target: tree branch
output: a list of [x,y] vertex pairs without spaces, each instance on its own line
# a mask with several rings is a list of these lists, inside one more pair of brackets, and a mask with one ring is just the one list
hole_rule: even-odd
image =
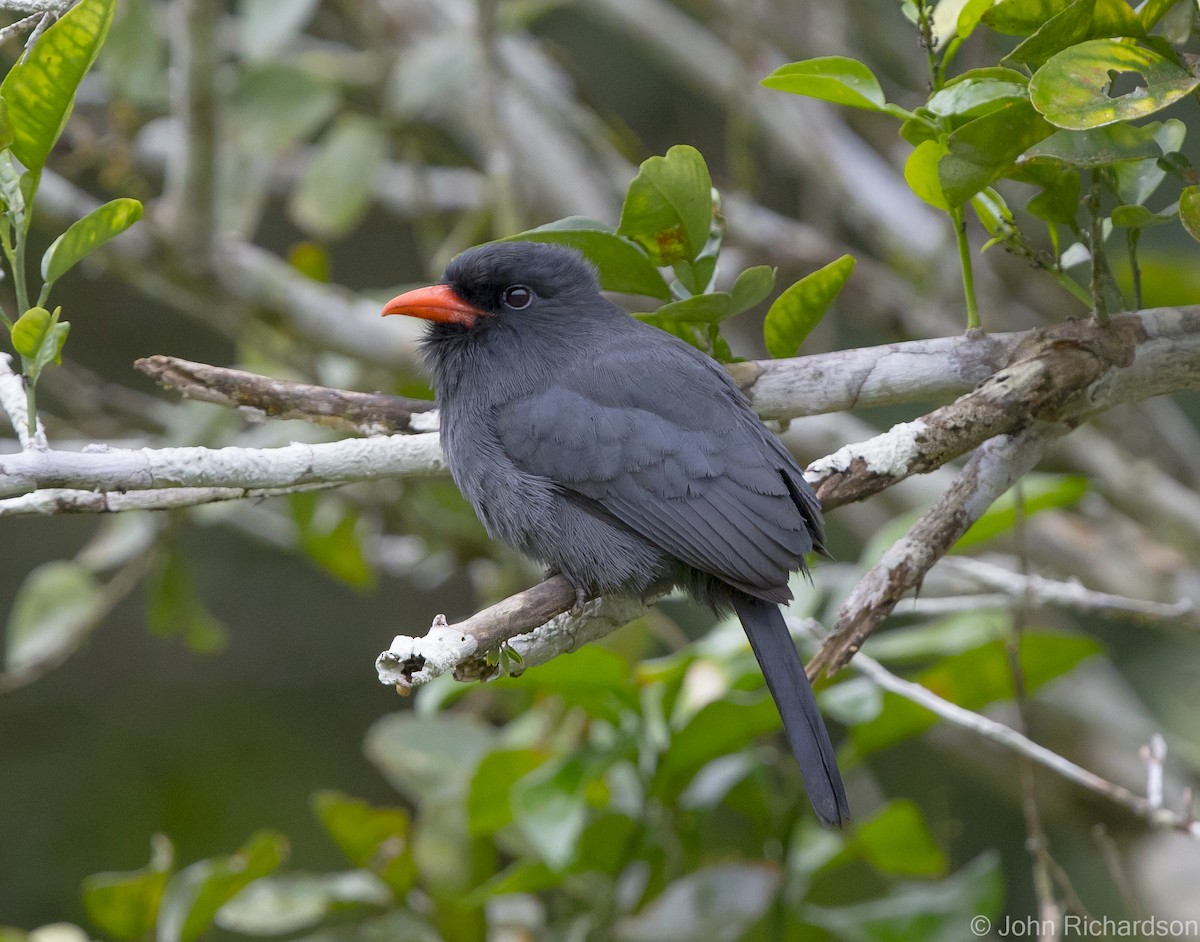
[[1155,826],[1176,830],[1195,838],[1200,838],[1200,825],[1189,806],[1179,813],[1161,806],[1161,792],[1158,801],[1153,801],[1105,779],[1029,739],[1011,728],[944,699],[922,686],[894,675],[875,660],[861,653],[852,662],[853,668],[881,688],[896,694],[931,711],[944,720],[1025,756],[1065,778],[1122,806]]
[[253,411],[266,418],[299,419],[345,431],[371,435],[433,431],[438,427],[434,402],[375,393],[362,393],[271,378],[239,370],[213,366],[161,355],[135,360],[135,367],[165,387],[178,391],[184,398]]
[[840,608],[837,624],[807,668],[810,677],[833,672],[845,665],[894,608],[899,599],[919,585],[928,571],[1002,493],[1034,466],[1049,444],[1070,430],[1065,424],[1038,423],[1015,435],[993,438],[978,449],[949,490],[925,512],[903,537],[886,550],[880,561],[862,577]]

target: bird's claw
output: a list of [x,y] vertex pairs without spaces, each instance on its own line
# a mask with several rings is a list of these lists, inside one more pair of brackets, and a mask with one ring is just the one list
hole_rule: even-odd
[[584,606],[588,599],[588,594],[586,590],[579,586],[573,586],[575,597],[574,603],[568,611],[570,617],[577,617],[582,614]]

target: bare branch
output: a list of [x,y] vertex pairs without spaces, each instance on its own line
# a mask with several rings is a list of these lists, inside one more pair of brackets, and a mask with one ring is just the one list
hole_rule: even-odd
[[1197,606],[1192,600],[1185,599],[1169,604],[1132,598],[1088,589],[1079,583],[1053,580],[1036,574],[1027,576],[977,559],[959,556],[946,556],[938,565],[951,573],[968,579],[983,588],[1000,592],[1009,598],[1027,600],[1033,604],[1067,607],[1078,611],[1179,625],[1193,629],[1200,627]]
[[271,378],[243,371],[213,366],[160,355],[135,361],[135,367],[164,386],[178,391],[184,398],[258,412],[264,417],[283,419],[299,419],[347,431],[371,435],[433,431],[438,427],[433,401],[412,399],[378,393],[362,393]]
[[255,500],[340,486],[340,482],[321,482],[277,488],[195,487],[172,487],[124,492],[50,488],[40,489],[16,497],[0,498],[0,518],[29,515],[74,514],[101,514],[134,511],[176,510],[234,500]]
[[894,675],[874,659],[860,653],[852,661],[852,667],[883,689],[896,694],[929,710],[949,722],[1029,758],[1059,775],[1122,806],[1156,826],[1180,831],[1194,838],[1200,838],[1200,825],[1187,809],[1177,812],[1152,804],[1148,799],[1103,778],[1029,739],[1009,727],[943,699],[924,687]]

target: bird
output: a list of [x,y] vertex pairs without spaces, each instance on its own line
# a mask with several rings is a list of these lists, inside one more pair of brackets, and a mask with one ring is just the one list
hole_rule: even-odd
[[849,819],[848,802],[829,735],[780,607],[793,598],[788,583],[791,572],[806,571],[805,554],[825,551],[821,507],[793,456],[763,424],[729,374],[701,350],[628,314],[602,295],[595,269],[581,254],[566,246],[530,241],[501,241],[466,250],[448,263],[439,283],[400,294],[385,305],[383,315],[408,315],[428,321],[420,347],[439,404],[442,445],[453,478],[491,536],[563,576],[575,590],[577,611],[590,597],[611,593],[645,597],[677,586],[718,612],[732,609],[740,619],[778,710],[815,812],[824,825],[837,828]]

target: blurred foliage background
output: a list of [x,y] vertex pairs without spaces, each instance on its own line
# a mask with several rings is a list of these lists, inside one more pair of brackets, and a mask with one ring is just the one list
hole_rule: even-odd
[[[371,662],[395,632],[420,633],[438,611],[454,620],[537,579],[537,570],[487,539],[449,481],[393,482],[159,515],[15,517],[0,521],[0,594],[10,625],[0,704],[0,922],[25,930],[65,920],[100,938],[143,938],[157,919],[160,940],[232,931],[326,939],[967,939],[971,914],[1023,919],[1037,913],[1019,771],[1011,756],[925,718],[848,672],[821,697],[842,750],[857,825],[842,835],[816,828],[741,630],[677,600],[582,652],[487,687],[434,684],[411,703],[376,685]],[[890,101],[912,109],[928,96],[928,66],[916,29],[895,0],[825,4],[777,0],[124,0],[43,177],[30,239],[32,259],[97,200],[131,196],[146,203],[146,219],[63,277],[55,296],[73,325],[61,368],[46,371],[37,390],[53,441],[256,446],[332,437],[301,422],[260,424],[215,406],[178,402],[131,369],[134,359],[160,353],[339,387],[427,396],[411,332],[376,318],[380,300],[432,277],[462,248],[575,214],[614,222],[639,162],[683,142],[701,150],[724,201],[723,269],[776,265],[778,288],[850,251],[859,262],[842,295],[805,344],[805,353],[955,333],[965,324],[953,227],[907,188],[901,170],[910,150],[886,115],[840,110],[759,87],[760,78],[790,60],[838,54],[869,62]],[[951,699],[1015,722],[1005,646],[1019,617],[1033,738],[1135,791],[1145,784],[1138,749],[1158,730],[1170,744],[1167,791],[1175,800],[1200,763],[1200,684],[1194,614],[1165,624],[1044,609],[1017,612],[995,597],[962,605],[902,607],[874,656]],[[1026,489],[1029,517],[999,509],[963,550],[1123,595],[1168,602],[1200,597],[1199,399],[1185,395],[1119,408],[1065,442]],[[1091,915],[1199,918],[1200,848],[1042,772],[1036,789],[1059,899]],[[832,562],[799,590],[798,614],[829,615],[861,573],[945,484],[942,471],[830,515]],[[976,260],[983,327],[1015,331],[1087,313],[1077,298],[996,248]],[[1147,228],[1139,246],[1144,306],[1200,303],[1195,244],[1177,224]],[[807,461],[926,411],[928,403],[795,421],[785,439]],[[982,30],[958,54],[961,69],[993,65],[1017,40]],[[724,324],[735,355],[763,356],[761,308]],[[58,619],[44,650],[16,654],[15,629],[38,621],[40,609]],[[1180,490],[1178,518],[1140,492],[1166,481]],[[1173,42],[1189,49],[1194,3],[1172,10]],[[961,598],[963,582],[930,577],[923,599]],[[218,905],[255,876],[288,873]],[[1195,127],[1194,96],[1170,113]],[[20,56],[22,35],[0,48],[8,64]]]

